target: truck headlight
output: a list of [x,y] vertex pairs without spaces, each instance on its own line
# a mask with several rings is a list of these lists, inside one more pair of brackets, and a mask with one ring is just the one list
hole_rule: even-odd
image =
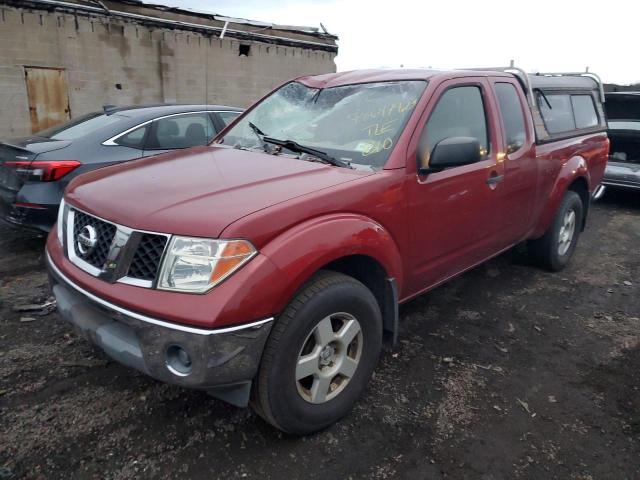
[[171,240],[161,268],[160,277],[158,284],[158,289],[196,293],[204,293],[231,275],[258,253],[250,242],[245,240],[220,240],[174,236]]

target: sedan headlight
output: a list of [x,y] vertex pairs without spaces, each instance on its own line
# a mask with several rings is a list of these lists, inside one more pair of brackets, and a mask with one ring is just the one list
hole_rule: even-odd
[[171,240],[162,265],[158,289],[196,293],[204,293],[231,275],[258,253],[250,242],[245,240],[220,240],[174,236]]

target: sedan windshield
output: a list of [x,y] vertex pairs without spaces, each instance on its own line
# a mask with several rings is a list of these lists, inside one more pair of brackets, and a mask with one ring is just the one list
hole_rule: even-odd
[[235,147],[268,150],[262,137],[292,142],[319,151],[357,168],[376,169],[382,168],[426,86],[426,81],[397,81],[349,85],[322,89],[312,88],[297,82],[288,83],[263,101],[234,126],[219,142]]

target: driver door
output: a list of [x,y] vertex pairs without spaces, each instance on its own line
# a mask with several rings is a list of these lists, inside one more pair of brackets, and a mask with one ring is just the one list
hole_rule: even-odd
[[[460,78],[445,82],[435,90],[412,140],[408,162],[409,221],[411,261],[411,291],[415,293],[440,283],[486,259],[498,251],[502,211],[500,199],[504,176],[504,167],[501,154],[497,151],[498,137],[495,101],[486,78]],[[480,143],[481,159],[473,164],[453,167],[437,172],[421,173],[419,166],[428,167],[429,155],[438,142],[451,137],[474,137]],[[419,150],[423,158],[417,159]]]

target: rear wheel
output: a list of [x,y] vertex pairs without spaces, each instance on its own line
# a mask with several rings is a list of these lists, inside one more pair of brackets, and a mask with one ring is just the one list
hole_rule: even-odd
[[540,265],[552,271],[562,270],[568,263],[577,245],[583,219],[584,208],[580,197],[576,192],[567,191],[564,196],[551,225],[545,234],[540,238],[529,242],[529,251]]
[[382,321],[379,306],[374,296],[363,284],[351,277],[339,273],[324,271],[315,276],[295,297],[275,324],[266,345],[253,396],[253,404],[256,411],[271,424],[288,433],[307,434],[323,429],[348,413],[368,383],[380,355],[382,334]]

